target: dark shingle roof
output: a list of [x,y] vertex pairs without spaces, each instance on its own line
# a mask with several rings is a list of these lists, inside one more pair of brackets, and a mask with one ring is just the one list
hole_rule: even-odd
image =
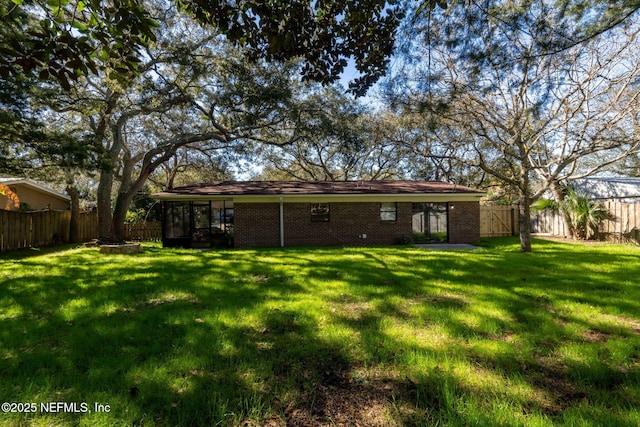
[[192,195],[196,196],[215,195],[227,196],[240,195],[263,195],[267,196],[284,195],[305,195],[322,194],[327,195],[334,194],[338,195],[357,194],[447,194],[471,193],[484,194],[482,191],[463,186],[435,181],[340,181],[336,182],[326,181],[222,181],[218,182],[193,184],[176,188],[153,195],[159,197],[175,195]]

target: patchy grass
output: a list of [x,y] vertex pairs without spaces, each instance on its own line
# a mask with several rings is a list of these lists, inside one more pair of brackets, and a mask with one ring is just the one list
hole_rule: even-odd
[[[640,426],[640,248],[628,246],[585,246],[535,240],[534,253],[521,254],[515,239],[491,239],[478,251],[437,252],[410,247],[285,249],[206,251],[164,249],[148,244],[140,255],[102,255],[92,248],[24,252],[0,256],[0,401],[36,405],[34,413],[0,413],[1,425],[152,425],[165,426],[228,425],[492,426],[496,425],[525,426]],[[68,403],[56,413],[44,411],[51,402]]]

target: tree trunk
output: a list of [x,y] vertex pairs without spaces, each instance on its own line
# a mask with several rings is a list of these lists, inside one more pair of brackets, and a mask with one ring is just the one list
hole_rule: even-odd
[[531,200],[529,195],[521,193],[519,208],[519,224],[520,246],[520,252],[532,252],[531,239]]
[[566,197],[560,186],[557,182],[551,184],[550,188],[559,206],[558,211],[563,221],[565,229],[568,233],[569,237],[575,240],[577,236],[576,237],[576,232],[571,214],[564,206],[563,208],[563,203]]
[[[111,210],[111,196],[113,181],[113,169],[117,163],[117,157],[121,148],[121,141],[117,139],[119,135],[118,132],[113,132],[113,136],[112,147],[102,154],[106,157],[100,159],[102,166],[100,170],[100,175],[97,192],[98,231],[100,240],[109,243],[113,241],[112,231]],[[106,133],[107,129],[110,125],[111,116],[122,94],[118,92],[113,92],[108,88],[105,108],[95,129],[95,142],[96,148],[99,153],[104,149]],[[117,131],[117,127],[111,130]]]
[[113,236],[120,242],[125,242],[124,229],[124,224],[126,217],[126,213],[128,209],[128,203],[126,206],[123,204],[116,204],[113,214],[112,224]]
[[124,233],[124,224],[126,219],[126,215],[130,205],[138,189],[131,188],[125,189],[121,187],[114,208],[112,219],[112,228],[114,237],[118,239],[118,241],[124,242],[125,238]]
[[519,179],[516,185],[519,195],[519,224],[520,246],[520,252],[532,252],[531,235],[531,208],[532,200],[530,178],[530,170],[528,166],[527,153],[526,146],[520,138],[517,138],[517,145],[519,153]]
[[69,195],[71,199],[71,207],[70,230],[70,243],[80,243],[81,241],[79,222],[80,210],[80,201],[79,192],[75,186],[71,183],[68,183],[66,190]]
[[153,167],[143,166],[138,178],[133,182],[130,176],[131,170],[125,167],[124,170],[128,174],[120,185],[118,195],[113,212],[112,221],[112,235],[120,242],[124,242],[124,225],[126,218],[126,214],[136,193],[142,189],[148,177],[154,169]]
[[530,190],[529,170],[523,162],[520,172],[519,196],[520,200],[519,209],[519,223],[520,245],[520,252],[532,252],[531,239],[531,206],[532,200]]
[[125,241],[115,234],[113,224],[112,201],[112,195],[115,172],[117,170],[118,160],[124,146],[124,137],[122,129],[126,121],[122,117],[115,123],[111,124],[112,142],[111,146],[105,156],[104,161],[109,163],[103,164],[100,174],[100,178],[97,193],[97,203],[99,234],[100,241],[106,243],[122,243]]
[[97,191],[97,202],[98,220],[99,238],[101,242],[108,243],[119,243],[119,242],[113,232],[113,225],[111,207],[111,191],[113,183],[113,173],[109,170],[102,170]]

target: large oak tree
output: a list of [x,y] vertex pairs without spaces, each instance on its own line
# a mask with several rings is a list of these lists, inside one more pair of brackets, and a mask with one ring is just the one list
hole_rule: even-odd
[[292,87],[295,83],[293,65],[279,66],[248,62],[241,53],[177,16],[173,20],[163,19],[163,34],[146,51],[146,58],[139,66],[140,74],[126,82],[111,80],[108,72],[84,77],[68,92],[61,95],[55,107],[60,120],[76,123],[90,136],[90,145],[97,155],[99,176],[97,194],[100,236],[103,241],[122,241],[126,212],[133,198],[143,187],[150,175],[182,149],[195,149],[207,152],[234,149],[250,141],[279,144],[296,138],[296,115]]
[[[411,41],[406,67],[397,67],[400,76],[405,71],[404,78],[395,77],[389,90],[398,92],[398,82],[405,82],[399,92],[406,108],[421,111],[435,123],[428,137],[457,152],[457,157],[493,176],[516,193],[519,200],[521,251],[531,251],[530,204],[550,188],[556,188],[561,181],[596,171],[602,166],[636,150],[640,141],[637,132],[640,66],[634,53],[638,51],[637,25],[630,21],[608,32],[608,37],[594,37],[579,45],[566,47],[552,55],[546,50],[555,34],[549,22],[555,11],[541,2],[517,10],[486,9],[477,4],[470,9],[430,12],[422,18],[422,45]],[[589,169],[585,159],[597,153],[608,160]]]

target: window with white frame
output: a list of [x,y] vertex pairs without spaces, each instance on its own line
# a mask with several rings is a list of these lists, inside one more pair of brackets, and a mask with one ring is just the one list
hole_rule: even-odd
[[380,204],[380,217],[381,221],[397,221],[397,203],[393,202],[386,202]]
[[310,214],[311,222],[329,222],[330,214],[329,203],[314,203],[310,205]]

